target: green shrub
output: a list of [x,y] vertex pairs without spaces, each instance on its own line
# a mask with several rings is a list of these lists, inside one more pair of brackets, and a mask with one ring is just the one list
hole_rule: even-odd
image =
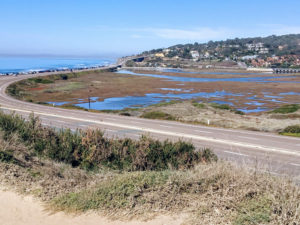
[[170,175],[170,171],[155,172],[151,172],[139,172],[123,174],[115,177],[102,183],[91,190],[74,193],[70,193],[55,199],[54,198],[53,205],[61,210],[78,211],[82,211],[102,209],[112,209],[110,210],[132,207],[139,203],[142,203],[147,200],[141,196],[145,192],[149,191],[157,186],[161,186],[165,184],[168,180]]
[[146,112],[141,115],[142,118],[153,119],[169,120],[175,120],[177,119],[173,116],[167,113],[162,112],[158,111],[152,111],[150,112]]
[[260,196],[262,197],[251,198],[253,199],[247,199],[238,206],[238,213],[234,221],[234,225],[257,224],[266,224],[270,222],[271,220],[271,205],[272,201],[268,198],[264,197]]
[[223,110],[227,110],[236,114],[243,115],[245,115],[245,113],[232,107],[229,105],[225,104],[211,103],[210,105],[214,108]]
[[286,133],[300,133],[300,125],[292,125],[294,126],[289,126],[284,129],[283,132]]
[[273,111],[270,112],[272,113],[277,113],[286,114],[295,112],[299,110],[300,109],[300,105],[296,104],[292,104],[288,105],[284,105],[278,108],[273,110]]
[[192,105],[196,107],[201,109],[205,107],[205,104],[196,102],[193,102]]
[[53,83],[53,81],[48,79],[40,78],[42,77],[38,77],[36,78],[29,78],[28,81],[35,83],[47,84],[52,83]]
[[143,136],[137,141],[129,139],[110,139],[105,137],[102,131],[89,129],[84,131],[78,130],[72,133],[69,129],[57,131],[51,128],[43,127],[39,119],[31,114],[27,122],[18,115],[10,115],[0,112],[0,128],[4,134],[4,138],[7,139],[13,134],[17,134],[24,143],[32,148],[34,154],[51,159],[87,169],[94,169],[103,166],[113,169],[131,171],[142,170],[163,170],[171,168],[176,169],[187,169],[193,167],[196,163],[213,161],[217,159],[215,155],[208,149],[200,151],[195,151],[195,147],[190,143],[180,141],[173,143],[167,140],[163,142],[159,141]]
[[211,103],[210,105],[214,108],[218,109],[227,110],[231,110],[232,109],[230,105],[224,104]]
[[151,106],[160,107],[176,104],[180,102],[181,101],[172,100],[167,102],[161,102],[153,105]]
[[61,74],[60,77],[62,80],[68,80],[68,75],[66,74]]
[[300,137],[300,125],[294,125],[286,127],[283,131],[279,132],[281,135],[292,136],[296,137]]
[[1,151],[0,149],[0,162],[11,163],[15,163],[16,160],[15,159],[12,153],[7,151]]
[[237,114],[241,115],[245,115],[245,113],[239,110],[235,110],[234,108],[234,113]]

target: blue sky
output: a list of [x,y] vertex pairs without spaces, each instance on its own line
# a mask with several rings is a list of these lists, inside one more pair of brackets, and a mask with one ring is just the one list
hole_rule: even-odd
[[227,38],[265,36],[273,34],[279,34],[300,33],[300,0],[253,0],[249,1],[239,0],[186,0],[182,1],[176,0],[109,0],[105,1],[99,0],[0,0],[0,54],[37,54],[103,56],[116,56],[133,54],[141,51],[183,43],[204,42],[211,40],[226,40]]

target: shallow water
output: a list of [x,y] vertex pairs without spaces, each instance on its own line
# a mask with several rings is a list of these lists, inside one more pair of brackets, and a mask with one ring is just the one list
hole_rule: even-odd
[[231,102],[227,101],[215,100],[216,101],[211,101],[208,103],[215,103],[223,105],[225,105],[223,104],[233,106],[235,105]]
[[280,95],[300,95],[300,92],[286,92],[284,93],[280,93]]
[[223,75],[227,75],[231,74],[238,75],[262,75],[271,74],[269,73],[252,73],[248,72],[250,73],[234,72],[206,72],[208,71],[200,72],[186,71],[179,69],[160,69],[162,70],[157,70],[161,72],[178,73],[195,74],[206,74],[210,75],[214,74]]
[[250,113],[257,113],[266,111],[270,110],[268,108],[264,108],[258,107],[254,109],[242,108],[238,108],[238,110],[243,112],[247,114]]
[[[143,107],[155,104],[162,102],[168,102],[172,100],[184,100],[196,98],[200,97],[209,99],[210,98],[222,98],[225,96],[244,96],[240,94],[235,94],[223,91],[215,91],[217,92],[206,93],[208,92],[190,93],[166,93],[168,94],[154,93],[147,94],[144,96],[133,96],[119,97],[107,98],[103,101],[97,101],[97,97],[91,98],[92,102],[90,104],[90,109],[103,110],[121,110],[125,108],[134,108]],[[89,102],[83,102],[74,105],[89,109]],[[49,103],[53,105],[53,102]]]
[[[159,93],[149,93],[144,96],[128,96],[107,98],[100,102],[97,97],[92,97],[89,105],[86,99],[80,99],[74,100],[76,106],[79,106],[87,109],[104,110],[121,110],[125,108],[136,108],[145,107],[162,102],[168,102],[172,100],[184,100],[201,98],[213,103],[224,104],[234,106],[235,97],[242,97],[246,95],[246,100],[249,100],[244,103],[244,107],[239,107],[238,110],[248,113],[260,112],[270,110],[269,108],[265,107],[266,102],[284,103],[281,99],[286,95],[296,95],[300,93],[290,92],[282,93],[278,96],[268,92],[261,92],[264,98],[260,98],[250,93],[239,93],[237,94],[224,91],[206,92],[190,93],[194,89],[184,89],[185,83],[188,82],[220,82],[218,81],[227,82],[259,82],[264,83],[264,82],[287,83],[296,83],[293,81],[286,81],[270,80],[276,78],[277,79],[291,77],[296,77],[294,76],[275,76],[267,77],[260,73],[255,73],[256,77],[219,78],[204,78],[172,76],[157,74],[149,74],[137,73],[125,70],[121,70],[116,73],[135,75],[133,76],[141,76],[161,78],[173,81],[181,82],[178,88],[161,88],[161,90],[170,92],[165,94]],[[163,72],[175,72],[179,74],[184,72],[179,70],[166,70]],[[217,73],[206,73],[209,74],[233,74],[231,73]],[[235,74],[248,75],[250,73],[237,73]],[[56,105],[68,104],[65,102],[63,103],[56,103]],[[198,72],[188,72],[191,73],[200,73]],[[184,92],[182,93],[176,93],[178,92]],[[49,102],[52,104],[55,102]]]
[[[169,80],[167,81],[188,82],[204,82],[202,83],[211,82],[246,82],[267,83],[300,83],[300,82],[296,81],[289,81],[275,80],[273,79],[289,78],[293,78],[298,76],[271,76],[265,77],[267,76],[247,77],[227,78],[206,78],[188,77],[172,76],[157,74],[150,74],[136,73],[131,71],[125,70],[121,70],[116,73],[125,74],[127,74],[137,76],[141,76],[159,78],[163,78]],[[221,74],[225,74],[227,73],[219,73]],[[213,74],[218,74],[216,73],[210,73]],[[264,75],[262,74],[256,74],[259,75]],[[229,73],[227,74],[232,74],[233,73]]]

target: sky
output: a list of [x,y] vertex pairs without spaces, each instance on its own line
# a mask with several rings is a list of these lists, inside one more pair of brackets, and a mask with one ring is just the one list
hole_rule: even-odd
[[212,40],[225,40],[231,38],[235,38],[290,34],[291,33],[300,33],[300,0],[253,0],[249,1],[239,0],[125,0],[0,0],[0,54],[21,55],[65,55],[88,56],[122,56],[134,54],[151,49],[168,47],[173,45],[198,42],[202,43]]

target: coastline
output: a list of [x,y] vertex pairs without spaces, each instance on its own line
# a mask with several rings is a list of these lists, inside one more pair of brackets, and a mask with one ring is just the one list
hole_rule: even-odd
[[[25,68],[21,69],[17,66],[16,68],[4,69],[0,70],[0,76],[8,76],[29,75],[36,75],[49,74],[77,72],[87,71],[91,70],[104,69],[110,68],[117,67],[117,60],[109,60],[103,59],[102,63],[100,58],[98,63],[93,63],[86,61],[87,64],[90,63],[91,65],[84,65],[84,63],[77,64],[80,62],[78,62],[73,64],[65,63],[67,64],[55,65],[55,66],[48,64],[50,65],[44,65],[32,66],[32,68],[25,63],[24,66]],[[37,69],[38,67],[42,67],[40,68],[46,67],[46,69]],[[58,62],[61,59],[57,59]],[[67,59],[70,60],[74,60],[72,59]]]

